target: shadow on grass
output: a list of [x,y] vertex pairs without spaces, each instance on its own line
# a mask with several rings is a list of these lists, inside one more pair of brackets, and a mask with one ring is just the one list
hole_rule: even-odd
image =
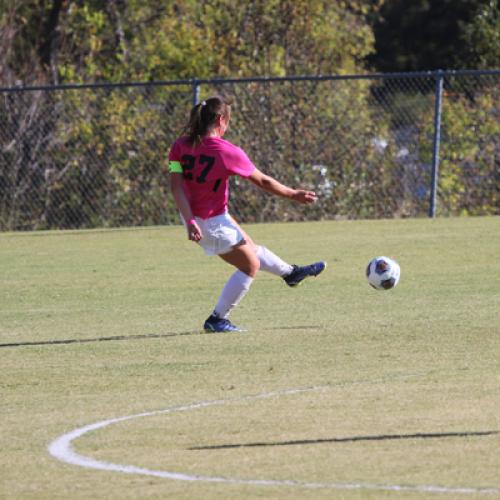
[[105,337],[77,339],[64,339],[40,341],[31,341],[12,343],[4,343],[0,344],[0,348],[31,346],[47,346],[71,344],[77,344],[99,342],[116,341],[150,339],[168,337],[175,337],[179,336],[199,334],[199,331],[188,331],[184,332],[176,332],[160,334],[152,334],[111,336]]
[[500,434],[500,430],[492,431],[476,431],[454,432],[426,433],[402,434],[376,435],[358,436],[335,438],[330,438],[316,439],[269,442],[256,442],[228,444],[200,446],[188,448],[188,450],[211,450],[239,448],[267,447],[280,446],[306,445],[332,443],[349,443],[367,441],[411,440],[412,439],[433,439],[488,436]]
[[[110,336],[104,337],[77,339],[59,339],[40,341],[29,341],[5,343],[0,343],[0,348],[6,348],[30,346],[47,346],[75,344],[113,341],[142,340],[163,338],[205,334],[211,335],[211,333],[200,330],[192,330],[190,331],[176,332],[129,335]],[[281,330],[294,330],[317,329],[321,329],[321,326],[307,325],[290,326],[263,328],[262,331]],[[231,336],[235,333],[229,333]]]

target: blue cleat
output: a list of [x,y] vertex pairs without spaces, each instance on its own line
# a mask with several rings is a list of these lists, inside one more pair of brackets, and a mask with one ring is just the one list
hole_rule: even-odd
[[220,318],[213,314],[204,322],[204,330],[211,333],[224,332],[240,332],[245,331],[232,324],[228,319]]
[[321,262],[317,262],[310,265],[303,266],[299,266],[293,265],[293,270],[290,274],[283,277],[288,286],[292,287],[296,286],[307,277],[319,275],[327,266],[326,262],[322,261]]

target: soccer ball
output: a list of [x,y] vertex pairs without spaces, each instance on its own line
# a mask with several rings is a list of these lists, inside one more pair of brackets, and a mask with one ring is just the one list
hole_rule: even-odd
[[400,267],[396,261],[384,256],[380,256],[371,260],[368,265],[366,271],[366,276],[370,285],[376,289],[381,290],[385,290],[393,288],[398,284],[400,277]]

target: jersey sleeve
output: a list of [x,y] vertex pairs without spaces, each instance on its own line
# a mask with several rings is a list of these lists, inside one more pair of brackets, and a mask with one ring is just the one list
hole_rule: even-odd
[[181,150],[180,146],[177,141],[172,145],[169,153],[168,160],[168,171],[171,173],[183,173],[183,171],[180,160],[181,160]]
[[256,168],[245,152],[240,148],[233,145],[229,150],[225,151],[224,158],[224,165],[226,169],[230,175],[238,175],[242,177],[249,177],[253,172]]

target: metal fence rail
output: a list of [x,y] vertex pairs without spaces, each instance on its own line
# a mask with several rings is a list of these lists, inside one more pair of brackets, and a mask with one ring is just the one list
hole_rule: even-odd
[[210,80],[116,84],[70,85],[56,87],[0,88],[0,230],[107,227],[178,223],[178,215],[168,190],[166,159],[170,145],[184,124],[192,103],[217,92],[235,96],[232,123],[226,137],[244,148],[257,166],[287,184],[314,189],[321,196],[318,203],[306,209],[265,194],[239,178],[232,179],[232,213],[244,222],[355,218],[407,217],[472,214],[500,214],[498,194],[500,137],[499,102],[500,70],[486,71],[445,71],[399,74]]

